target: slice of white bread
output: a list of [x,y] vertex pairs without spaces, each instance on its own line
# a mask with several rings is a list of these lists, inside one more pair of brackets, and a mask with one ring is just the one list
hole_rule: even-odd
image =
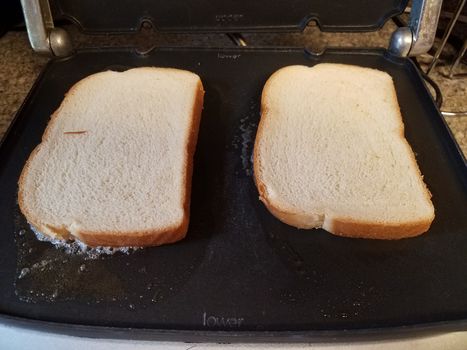
[[322,228],[336,235],[352,237],[383,239],[396,239],[418,235],[428,230],[434,218],[434,208],[412,151],[404,136],[404,128],[392,79],[387,73],[373,69],[341,64],[319,64],[313,67],[291,66],[279,70],[271,76],[264,87],[261,104],[262,112],[254,147],[254,177],[261,199],[272,214],[285,223],[300,228]]
[[95,74],[83,79],[71,88],[60,106],[51,118],[40,144],[33,151],[23,169],[19,182],[18,203],[28,222],[41,232],[54,238],[65,239],[78,239],[90,246],[108,246],[112,247],[160,245],[177,241],[185,237],[188,228],[193,157],[196,145],[204,94],[202,83],[197,75],[187,71],[165,68],[143,67],[120,72],[108,71]]

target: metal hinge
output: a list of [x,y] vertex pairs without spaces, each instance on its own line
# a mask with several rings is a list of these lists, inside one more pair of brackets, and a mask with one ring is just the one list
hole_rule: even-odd
[[437,26],[442,4],[442,0],[413,0],[408,27],[402,27],[397,29],[392,35],[388,51],[395,55],[400,57],[415,56],[425,53],[432,47],[436,34]]
[[71,55],[73,51],[71,39],[67,32],[63,29],[54,27],[53,20],[48,0],[21,0],[28,36],[32,47],[36,52],[61,57],[65,57]]

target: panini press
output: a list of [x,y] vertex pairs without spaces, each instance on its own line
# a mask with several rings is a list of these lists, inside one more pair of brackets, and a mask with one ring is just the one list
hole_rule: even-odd
[[[426,52],[432,46],[441,4],[440,0],[413,0],[409,25],[394,31],[389,49],[327,49],[319,53],[302,48],[181,48],[159,47],[143,52],[130,48],[107,48],[73,50],[65,30],[54,27],[49,4],[57,13],[57,18],[71,19],[86,33],[117,33],[137,31],[144,22],[150,22],[157,31],[192,33],[230,33],[241,44],[240,32],[299,32],[313,19],[323,31],[366,31],[378,29],[391,17],[401,13],[407,5],[407,0],[352,1],[304,0],[248,1],[164,0],[80,0],[22,0],[26,22],[33,49],[55,55],[40,75],[13,122],[0,147],[0,321],[18,326],[82,336],[215,342],[262,341],[304,342],[350,338],[367,339],[410,336],[426,332],[467,329],[467,165],[429,92],[419,71],[408,57]],[[193,71],[201,77],[206,91],[194,168],[190,225],[186,239],[175,244],[92,258],[70,254],[36,238],[19,210],[17,202],[17,181],[26,159],[39,142],[50,117],[72,85],[90,74],[111,69],[122,70],[140,66],[173,67]],[[433,195],[436,217],[429,231],[419,237],[394,241],[363,240],[337,237],[322,230],[298,230],[282,223],[272,216],[259,200],[252,176],[251,153],[259,117],[260,94],[268,77],[281,67],[297,64],[311,66],[323,62],[333,62],[376,68],[389,73],[394,81],[405,127],[405,134],[415,153],[425,181]]]

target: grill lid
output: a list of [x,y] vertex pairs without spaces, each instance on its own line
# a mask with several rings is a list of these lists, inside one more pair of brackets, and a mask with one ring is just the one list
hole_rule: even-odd
[[402,12],[407,4],[408,0],[279,0],[272,1],[262,0],[214,0],[121,0],[117,1],[107,0],[96,1],[92,0],[51,0],[52,6],[60,17],[70,19],[79,24],[84,32],[129,32],[138,30],[143,21],[150,20],[157,31],[182,32],[213,32],[268,31],[272,32],[283,31],[301,31],[310,20],[316,20],[323,31],[367,31],[379,29],[386,20]]

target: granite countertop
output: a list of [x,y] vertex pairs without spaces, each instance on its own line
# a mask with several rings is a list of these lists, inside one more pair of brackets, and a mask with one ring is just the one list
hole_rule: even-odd
[[[34,52],[31,48],[27,38],[27,34],[24,30],[7,32],[0,40],[0,139],[4,135],[15,114],[41,71],[49,59]],[[390,20],[380,31],[366,33],[323,33],[313,24],[307,27],[303,33],[285,34],[243,34],[246,40],[250,46],[296,46],[307,47],[313,50],[318,50],[324,47],[387,47],[390,36],[396,27]],[[66,28],[72,36],[75,47],[134,46],[144,49],[154,46],[235,47],[232,42],[225,34],[161,34],[148,29],[136,34],[110,36],[106,35],[83,35],[73,26],[67,24]],[[435,72],[430,75],[438,84],[443,94],[444,102],[441,110],[452,111],[467,111],[467,79],[450,79],[446,77],[449,67],[439,64]],[[452,131],[464,154],[467,154],[467,117],[447,117],[446,120]],[[460,65],[459,71],[466,73],[467,69],[465,65]],[[430,61],[421,57],[422,68]]]

